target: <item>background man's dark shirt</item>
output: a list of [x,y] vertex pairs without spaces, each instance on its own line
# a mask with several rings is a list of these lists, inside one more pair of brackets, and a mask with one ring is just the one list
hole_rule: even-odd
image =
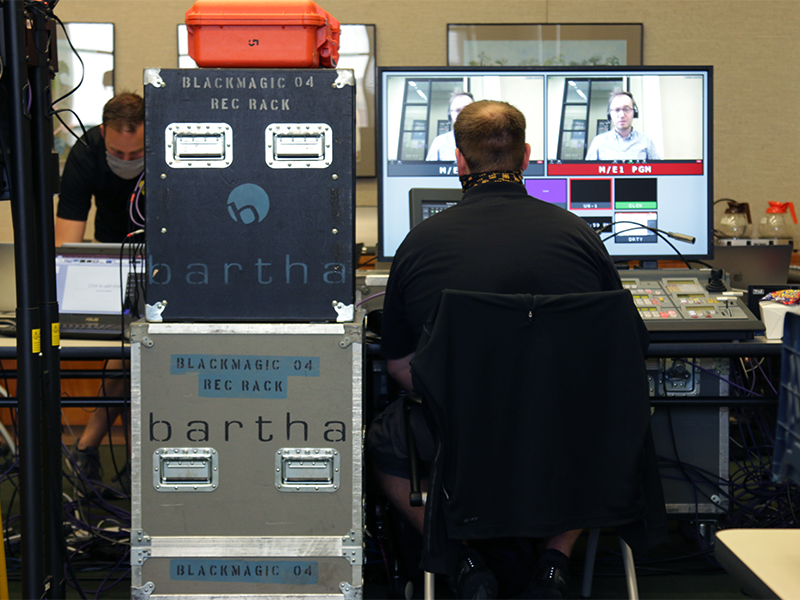
[[99,126],[89,129],[82,138],[88,145],[76,142],[69,154],[61,180],[61,189],[56,216],[66,219],[80,221],[87,220],[93,195],[97,209],[95,221],[95,239],[100,242],[122,242],[132,229],[128,213],[130,197],[134,190],[137,179],[124,180],[113,173],[107,163],[105,155],[105,145]]

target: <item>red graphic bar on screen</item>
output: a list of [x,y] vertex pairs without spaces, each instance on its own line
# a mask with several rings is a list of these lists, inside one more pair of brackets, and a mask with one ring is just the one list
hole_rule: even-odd
[[563,175],[581,176],[604,175],[619,175],[642,176],[665,175],[702,175],[704,166],[702,161],[689,161],[691,162],[627,163],[610,163],[596,162],[561,164],[547,164],[547,172],[548,176]]

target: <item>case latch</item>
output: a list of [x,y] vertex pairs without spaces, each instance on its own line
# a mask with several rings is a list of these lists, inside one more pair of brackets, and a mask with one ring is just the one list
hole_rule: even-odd
[[226,123],[172,123],[165,129],[165,158],[168,165],[173,168],[225,168],[231,165],[233,160],[232,135],[232,127]]
[[276,452],[275,461],[276,476],[275,483],[277,489],[283,492],[334,492],[339,489],[341,472],[340,465],[340,452],[329,448],[282,448]]
[[265,130],[265,155],[267,166],[276,169],[294,169],[327,168],[332,164],[332,148],[333,136],[331,127],[323,123],[272,123]]
[[153,454],[153,485],[158,492],[211,492],[217,489],[219,477],[218,460],[218,454],[214,448],[159,448]]

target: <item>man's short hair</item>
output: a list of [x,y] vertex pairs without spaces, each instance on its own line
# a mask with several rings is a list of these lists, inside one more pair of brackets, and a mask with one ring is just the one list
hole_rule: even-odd
[[515,107],[505,102],[486,100],[470,103],[463,109],[454,125],[454,131],[457,147],[463,156],[471,172],[507,171],[520,169],[525,155],[525,139],[526,123],[524,115]]
[[132,93],[122,93],[117,95],[107,102],[104,107],[102,120],[104,127],[110,127],[121,132],[135,132],[144,121],[144,103],[143,98],[136,94]]
[[623,96],[628,98],[632,101],[632,105],[635,109],[637,108],[635,99],[634,99],[633,95],[629,92],[617,89],[610,95],[608,102],[608,111],[610,111],[611,105],[614,100],[618,97]]

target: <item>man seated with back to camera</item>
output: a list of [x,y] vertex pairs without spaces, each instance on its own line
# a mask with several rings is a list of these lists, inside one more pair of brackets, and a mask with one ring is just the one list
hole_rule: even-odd
[[[510,294],[559,294],[622,289],[619,275],[599,237],[582,219],[561,208],[528,196],[521,174],[527,168],[531,149],[525,142],[525,118],[521,112],[506,102],[480,101],[464,107],[454,125],[457,166],[464,193],[460,203],[422,222],[410,232],[396,252],[387,286],[382,321],[382,350],[389,372],[408,393],[413,392],[410,364],[424,325],[444,289]],[[422,533],[425,508],[411,508],[402,401],[396,401],[376,418],[368,433],[368,446],[377,469],[378,482],[394,506]],[[524,595],[531,598],[565,597],[569,555],[581,530],[566,531],[545,541],[545,551],[536,564]],[[497,593],[497,581],[474,550],[465,547],[452,582],[458,597],[491,597]],[[412,412],[411,421],[423,462],[433,459],[433,441],[421,414]]]
[[607,116],[612,127],[610,131],[598,135],[593,138],[584,160],[612,161],[617,160],[660,160],[660,156],[651,138],[633,129],[633,120],[638,117],[638,109],[632,95],[627,92],[621,91],[613,93],[609,100]]
[[[142,207],[132,205],[131,200],[144,169],[144,101],[138,94],[121,93],[107,102],[103,108],[102,124],[87,131],[73,147],[68,157],[62,178],[55,227],[55,245],[82,242],[93,197],[96,209],[94,234],[97,242],[118,243],[125,241],[129,233],[143,226],[143,222],[133,222],[135,211]],[[81,436],[76,442],[72,452],[72,462],[90,483],[102,483],[103,478],[98,450],[111,425],[123,412],[123,406],[117,405],[93,411]],[[105,496],[130,495],[130,464],[126,464],[119,476],[115,478],[113,488],[98,487],[98,491]],[[122,379],[104,380],[101,391],[104,396],[124,396],[126,392]],[[105,367],[110,370],[123,370],[122,360],[110,360]]]

